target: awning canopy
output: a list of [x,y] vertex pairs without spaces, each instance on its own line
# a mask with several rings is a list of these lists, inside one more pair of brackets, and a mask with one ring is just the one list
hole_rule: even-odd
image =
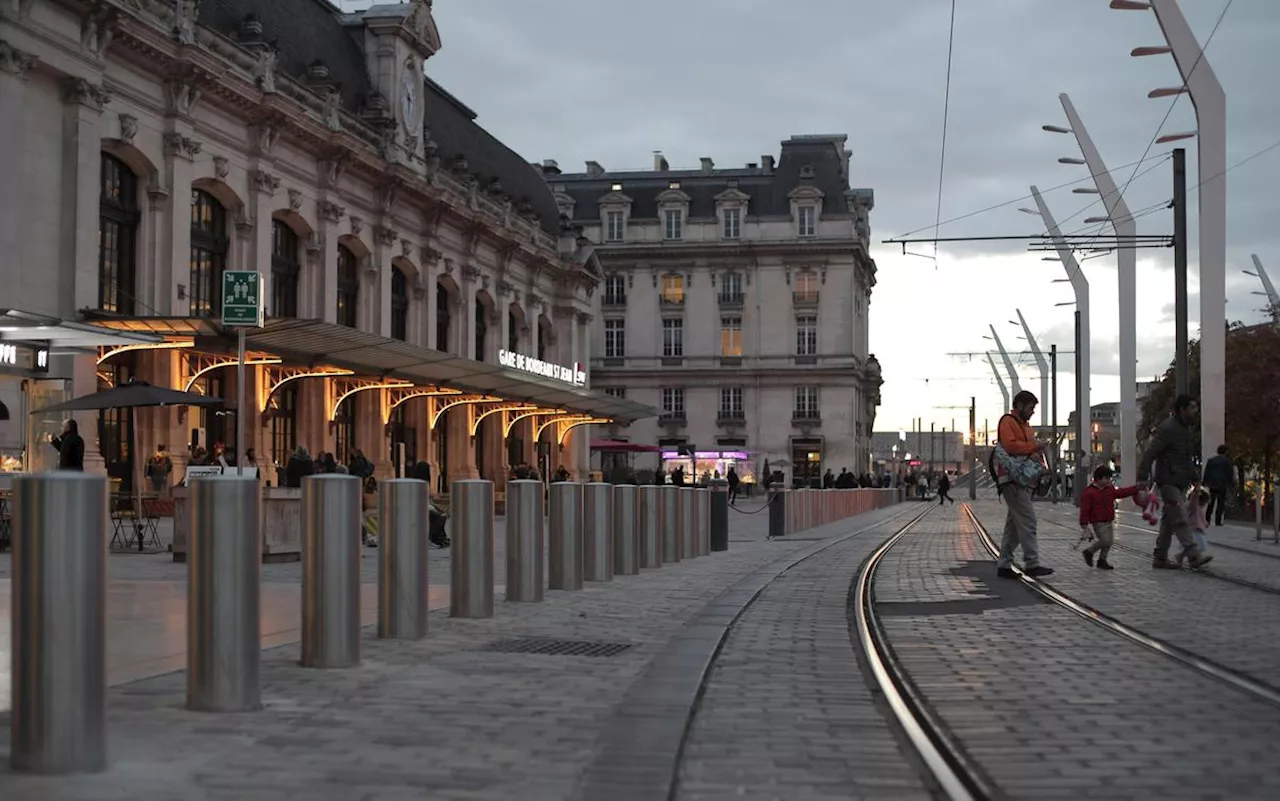
[[72,349],[86,349],[98,347],[156,343],[163,341],[163,337],[153,333],[122,330],[107,330],[100,326],[12,309],[0,309],[0,341],[20,343],[29,342],[47,342],[51,350]]
[[[497,365],[473,361],[398,340],[323,321],[275,318],[267,320],[264,327],[247,331],[246,348],[251,351],[270,354],[289,362],[314,367],[327,366],[349,370],[356,374],[412,383],[417,385],[446,387],[476,394],[484,394],[628,423],[657,415],[657,411],[645,405]],[[234,334],[206,322],[204,327],[180,324],[172,318],[96,319],[95,325],[135,331],[152,324],[150,330],[158,334],[168,328],[167,336],[193,337],[197,347],[215,347],[221,350],[234,350]]]

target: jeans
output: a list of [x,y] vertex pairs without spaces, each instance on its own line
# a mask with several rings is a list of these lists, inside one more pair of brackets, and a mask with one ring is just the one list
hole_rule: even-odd
[[1218,525],[1222,525],[1226,504],[1226,489],[1210,489],[1210,500],[1205,513],[1206,519]]
[[1032,489],[1010,483],[1001,488],[1000,494],[1008,508],[1008,512],[1003,533],[1002,543],[997,563],[998,568],[1009,568],[1012,564],[1014,551],[1020,545],[1023,552],[1023,567],[1029,570],[1039,565],[1039,556],[1037,544],[1037,522],[1032,497]]
[[1091,524],[1097,538],[1095,542],[1085,549],[1085,553],[1098,553],[1101,561],[1106,562],[1110,550],[1114,543],[1114,522]]
[[1172,539],[1176,536],[1181,546],[1190,558],[1195,559],[1199,554],[1199,549],[1191,532],[1185,509],[1185,494],[1183,489],[1169,485],[1161,485],[1159,489],[1162,505],[1162,513],[1153,556],[1154,561],[1167,560]]

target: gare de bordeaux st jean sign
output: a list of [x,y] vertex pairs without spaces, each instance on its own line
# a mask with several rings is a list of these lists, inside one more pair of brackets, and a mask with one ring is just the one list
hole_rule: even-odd
[[498,354],[498,360],[500,365],[507,368],[560,381],[576,387],[584,387],[586,383],[586,374],[578,363],[568,366],[553,363],[501,349]]

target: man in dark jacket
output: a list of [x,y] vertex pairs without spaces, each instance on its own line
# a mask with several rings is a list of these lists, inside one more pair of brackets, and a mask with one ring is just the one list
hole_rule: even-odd
[[1234,468],[1228,456],[1228,449],[1226,445],[1220,445],[1217,449],[1217,454],[1206,462],[1203,475],[1203,485],[1210,491],[1210,501],[1206,511],[1206,518],[1212,519],[1217,526],[1223,525],[1223,518],[1228,494],[1234,485]]
[[1143,488],[1151,488],[1154,468],[1154,484],[1158,489],[1162,504],[1162,515],[1151,566],[1157,569],[1179,569],[1179,564],[1167,558],[1172,537],[1176,536],[1195,569],[1207,564],[1213,557],[1201,551],[1193,539],[1186,513],[1186,491],[1197,480],[1198,472],[1193,460],[1194,451],[1191,428],[1198,413],[1198,403],[1188,395],[1179,395],[1175,400],[1174,413],[1156,427],[1139,464],[1138,471],[1138,485]]
[[51,437],[51,443],[59,453],[58,469],[63,470],[84,471],[84,441],[78,433],[78,423],[73,419],[67,419],[64,424],[62,437]]

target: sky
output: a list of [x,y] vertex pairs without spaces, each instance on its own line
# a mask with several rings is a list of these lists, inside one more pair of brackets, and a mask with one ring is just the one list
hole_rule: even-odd
[[[696,168],[702,155],[724,164],[757,162],[793,133],[848,133],[853,186],[875,189],[871,253],[879,269],[870,307],[871,345],[885,378],[876,431],[965,424],[970,397],[977,398],[979,426],[1001,414],[1002,397],[985,358],[992,324],[1013,356],[1023,386],[1039,393],[1039,374],[1014,322],[1020,309],[1042,349],[1059,346],[1058,403],[1061,424],[1073,408],[1073,295],[1060,262],[1044,260],[1020,241],[919,244],[882,244],[887,238],[1033,236],[1045,230],[1039,219],[1020,212],[1034,183],[1065,232],[1094,232],[1082,220],[1105,214],[1098,197],[1072,191],[1092,185],[1086,167],[1057,163],[1060,157],[1080,157],[1073,136],[1043,132],[1042,124],[1067,125],[1058,94],[1067,92],[1135,214],[1140,234],[1171,234],[1173,213],[1159,206],[1172,198],[1171,148],[1188,148],[1190,328],[1198,334],[1196,140],[1151,145],[1156,135],[1196,130],[1189,97],[1147,99],[1149,90],[1181,84],[1171,55],[1132,58],[1132,47],[1165,44],[1153,12],[1110,10],[1108,0],[957,0],[948,92],[949,0],[796,0],[784,3],[719,0],[584,3],[579,0],[436,0],[433,10],[444,46],[426,65],[427,73],[478,112],[478,122],[531,162],[551,158],[570,171],[593,159],[613,169],[644,169],[659,149],[675,169]],[[1275,188],[1280,172],[1280,99],[1271,83],[1280,72],[1280,1],[1268,0],[1182,0],[1181,6],[1227,96],[1228,319],[1255,322],[1263,318],[1259,281],[1243,274],[1254,252],[1280,280],[1280,230]],[[1138,250],[1138,380],[1162,375],[1173,356],[1173,252],[1169,249]],[[1081,264],[1092,289],[1092,403],[1119,400],[1115,256],[1106,253]],[[942,161],[944,101],[947,105],[945,165]]]

